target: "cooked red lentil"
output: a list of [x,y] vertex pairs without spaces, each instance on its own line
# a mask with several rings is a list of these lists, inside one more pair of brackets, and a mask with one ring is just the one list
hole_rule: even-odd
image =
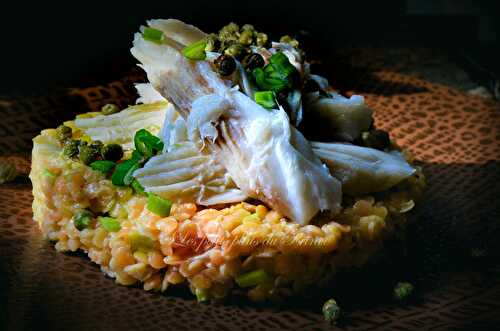
[[[193,203],[174,203],[167,217],[158,216],[147,209],[147,197],[133,192],[132,188],[114,186],[104,173],[62,155],[56,130],[47,129],[34,139],[32,170],[30,176],[33,183],[34,203],[34,217],[46,239],[56,242],[55,247],[58,251],[84,251],[92,261],[100,265],[104,273],[123,285],[142,283],[145,290],[165,291],[169,286],[187,284],[200,300],[223,298],[235,288],[240,288],[254,301],[283,298],[327,279],[339,269],[361,265],[380,248],[384,240],[406,222],[406,213],[421,195],[426,182],[420,170],[394,188],[382,194],[353,198],[344,197],[342,213],[327,222],[302,226],[288,221],[283,216],[261,204],[241,203],[206,209]],[[88,210],[89,219],[79,220],[77,229],[74,221],[82,210]],[[104,216],[117,223],[107,229],[99,219]]]

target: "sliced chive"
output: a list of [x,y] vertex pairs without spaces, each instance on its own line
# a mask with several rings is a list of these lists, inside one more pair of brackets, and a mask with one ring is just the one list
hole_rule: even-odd
[[183,55],[187,58],[193,60],[205,60],[206,56],[205,49],[207,43],[207,39],[202,39],[186,47],[182,50]]
[[159,44],[163,42],[165,37],[162,31],[153,28],[147,27],[146,26],[143,30],[142,35],[145,40]]
[[147,158],[151,157],[163,149],[163,142],[159,138],[152,134],[148,131],[144,129],[140,129],[142,130],[137,131],[134,137],[134,142],[136,150],[142,155]]
[[151,212],[162,217],[164,217],[169,216],[172,203],[169,199],[164,199],[156,195],[149,193],[148,196],[147,205],[147,209]]
[[252,71],[253,75],[258,87],[262,90],[267,90],[275,92],[278,92],[288,88],[291,88],[293,84],[292,76],[296,70],[294,66],[289,61],[285,54],[279,52],[274,54],[270,57],[269,62],[264,68],[257,68]]
[[42,171],[42,175],[47,176],[45,177],[55,178],[56,176],[57,175],[47,169],[45,169]]
[[288,57],[283,53],[282,52],[278,52],[274,54],[269,58],[269,61],[273,66],[275,68],[279,71],[283,72],[284,75],[288,76],[292,74],[294,72],[295,68],[289,61]]
[[131,184],[131,186],[136,194],[140,195],[145,196],[147,195],[144,188],[139,182],[137,179],[134,179]]
[[139,163],[133,159],[129,159],[117,165],[115,169],[111,178],[113,185],[118,186],[127,186],[131,184],[133,180],[133,172],[139,168]]
[[270,278],[268,274],[262,269],[258,269],[238,276],[235,279],[236,283],[241,287],[250,287],[258,285],[266,282],[270,280]]
[[105,174],[108,174],[114,167],[116,165],[115,162],[104,160],[99,160],[91,163],[90,166],[93,170],[99,171]]
[[197,289],[199,288],[195,289],[195,294],[198,302],[207,302],[209,298],[208,295],[207,291],[203,289]]
[[100,217],[98,218],[99,222],[104,229],[109,232],[116,232],[120,230],[121,228],[120,222],[116,219],[111,217]]
[[259,92],[255,92],[254,95],[255,102],[260,105],[264,107],[264,108],[271,109],[276,106],[274,93],[271,91],[261,91]]
[[128,236],[128,240],[130,244],[133,251],[138,251],[147,252],[153,249],[155,244],[153,240],[150,238],[137,232],[133,232]]

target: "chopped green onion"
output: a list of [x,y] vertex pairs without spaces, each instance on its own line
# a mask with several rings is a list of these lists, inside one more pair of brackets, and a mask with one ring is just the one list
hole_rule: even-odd
[[56,176],[57,175],[47,169],[45,169],[42,171],[42,175],[46,176],[47,177],[55,178]]
[[241,287],[250,287],[258,285],[266,282],[270,280],[270,278],[268,274],[262,269],[258,269],[238,276],[235,279],[236,283]]
[[117,165],[111,178],[113,185],[118,186],[127,186],[131,184],[133,180],[133,172],[139,168],[139,163],[133,159],[129,159]]
[[274,68],[281,72],[282,72],[283,75],[288,76],[292,74],[295,70],[295,67],[290,63],[288,58],[285,54],[281,52],[276,52],[278,53],[273,54],[269,59],[270,64],[272,64]]
[[145,159],[143,155],[136,150],[134,150],[132,151],[131,160],[137,161],[135,162],[140,163],[141,163],[146,160]]
[[164,199],[156,195],[150,193],[148,196],[147,205],[147,209],[153,213],[162,217],[164,217],[169,216],[172,203],[170,200]]
[[78,231],[81,231],[89,227],[92,220],[93,215],[90,211],[86,210],[83,210],[74,215],[73,222],[73,223],[75,227]]
[[195,294],[198,302],[205,302],[209,300],[207,291],[203,289],[197,289],[199,288],[195,289]]
[[153,249],[155,244],[153,240],[150,238],[137,232],[133,232],[128,236],[128,240],[130,244],[133,251],[138,251],[147,252]]
[[187,58],[193,60],[205,60],[206,56],[205,49],[207,43],[207,39],[202,39],[186,47],[182,50],[183,55]]
[[127,172],[123,178],[123,182],[125,186],[129,186],[132,183],[134,179],[133,174],[140,166],[137,162],[130,167],[128,172]]
[[256,68],[253,72],[254,77],[257,85],[260,89],[273,91],[278,92],[287,88],[291,86],[291,82],[289,79],[281,77],[281,75],[275,74],[277,75],[269,74],[269,75],[261,68]]
[[254,68],[253,75],[258,86],[262,90],[269,90],[274,92],[278,92],[288,88],[291,88],[293,84],[292,76],[296,71],[295,67],[291,64],[285,54],[278,52],[271,56],[267,65],[263,68]]
[[136,194],[140,195],[145,196],[147,195],[144,188],[139,182],[137,179],[134,179],[131,184],[131,186]]
[[255,92],[254,95],[255,102],[265,108],[270,109],[274,108],[276,106],[274,94],[272,91],[263,91],[259,92]]
[[115,162],[103,160],[98,160],[100,161],[95,161],[90,164],[90,167],[94,170],[99,171],[105,174],[109,173],[113,168],[115,166]]
[[153,28],[147,27],[146,26],[143,30],[142,35],[145,40],[159,44],[163,42],[165,37],[162,31]]
[[148,131],[144,129],[140,129],[142,130],[137,131],[134,137],[134,142],[136,149],[139,153],[147,158],[151,157],[155,154],[163,149],[163,142],[159,138],[152,134]]
[[120,222],[116,219],[111,217],[99,217],[98,219],[101,225],[106,231],[111,232],[116,232],[120,230],[121,228]]

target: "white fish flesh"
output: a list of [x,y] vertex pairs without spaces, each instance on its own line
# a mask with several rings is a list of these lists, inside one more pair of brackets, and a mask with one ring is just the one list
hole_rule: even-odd
[[[242,191],[238,189],[226,171],[218,162],[213,155],[201,150],[202,142],[199,138],[189,139],[186,122],[178,113],[170,103],[166,110],[164,122],[160,135],[164,143],[164,153],[150,159],[143,167],[134,172],[134,176],[144,188],[146,192],[153,192],[158,195],[176,201],[193,201],[200,205],[209,206],[217,204],[240,202],[248,198]],[[140,96],[138,101],[154,101],[158,99],[166,101],[150,84],[138,84],[136,87]]]
[[[319,211],[339,212],[342,193],[340,182],[331,176],[328,170],[314,154],[309,144],[299,132],[290,126],[288,117],[282,109],[269,111],[260,106],[241,92],[230,88],[225,81],[221,80],[207,61],[190,61],[181,54],[184,39],[182,29],[170,29],[170,26],[184,24],[177,20],[175,24],[163,21],[148,21],[150,26],[162,30],[166,37],[164,43],[160,45],[145,41],[139,33],[135,35],[132,53],[141,63],[153,87],[164,97],[171,102],[188,123],[188,132],[196,133],[196,127],[201,139],[206,143],[206,147],[227,171],[238,187],[247,195],[263,201],[295,222],[306,225]],[[202,111],[192,112],[193,106],[203,107],[198,98],[210,98],[209,116]],[[186,25],[186,30],[191,31],[192,27]]]
[[415,171],[398,151],[394,151],[389,153],[370,148],[348,144],[311,142],[314,151],[328,166],[332,175],[342,182],[343,191],[348,194],[357,195],[378,192],[386,190],[412,175]]
[[125,149],[129,149],[133,147],[133,139],[136,131],[144,128],[154,134],[159,133],[163,123],[168,105],[167,101],[157,101],[157,102],[149,104],[131,106],[126,109],[114,114],[108,115],[98,115],[94,117],[86,118],[77,118],[75,121],[75,126],[80,129],[94,140],[99,140],[106,144],[114,143],[121,144]]
[[[328,92],[329,97],[319,96],[318,92],[309,93],[305,99],[305,109],[307,113],[313,120],[326,126],[333,135],[343,140],[351,142],[360,136],[362,132],[368,130],[372,122],[372,115],[373,111],[365,105],[363,96],[358,95],[354,95],[349,98],[344,97],[338,93]],[[324,87],[325,82],[315,78],[314,80],[321,83]]]

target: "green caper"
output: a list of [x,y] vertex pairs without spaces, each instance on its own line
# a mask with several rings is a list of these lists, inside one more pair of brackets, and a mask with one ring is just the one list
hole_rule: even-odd
[[7,162],[0,162],[0,184],[1,184],[12,181],[17,177],[18,173],[17,169],[14,164]]
[[234,23],[230,23],[222,28],[219,32],[218,36],[221,42],[233,41],[237,41],[239,37],[239,26]]
[[104,146],[101,151],[101,154],[104,160],[114,161],[115,162],[119,160],[123,157],[123,150],[121,146],[117,144],[111,144]]
[[390,139],[389,134],[385,131],[376,129],[370,131],[364,132],[362,133],[361,138],[362,142],[364,146],[377,149],[382,150],[389,146],[390,144]]
[[239,31],[239,27],[236,23],[232,22],[222,28],[221,31],[226,32],[234,33],[238,33]]
[[323,306],[322,310],[324,318],[324,319],[332,324],[336,324],[339,319],[340,319],[342,312],[339,306],[335,300],[333,299],[328,299]]
[[216,59],[214,63],[216,67],[219,74],[223,76],[227,76],[233,73],[236,68],[236,62],[233,57],[224,55],[221,55]]
[[102,114],[105,115],[110,115],[119,112],[119,107],[115,104],[105,104],[101,109]]
[[236,43],[234,44],[233,44],[224,50],[224,54],[235,58],[239,58],[244,52],[244,47],[240,44]]
[[72,136],[72,129],[69,127],[64,125],[60,125],[57,129],[57,139],[62,143],[68,139],[70,139]]
[[398,282],[393,290],[393,296],[398,300],[405,300],[409,298],[414,290],[414,286],[411,283],[407,282]]
[[253,70],[253,69],[263,67],[265,63],[264,59],[261,55],[256,53],[253,53],[246,56],[243,61],[243,64],[246,69]]
[[70,158],[75,156],[78,154],[79,150],[79,146],[81,142],[80,140],[68,140],[64,143],[62,152],[65,156]]
[[92,141],[89,146],[92,148],[100,151],[104,146],[104,144],[99,140],[95,140],[97,141]]
[[299,44],[299,42],[295,39],[287,35],[280,37],[280,42],[283,43],[287,43],[291,45],[292,47],[297,48],[298,48]]
[[241,30],[244,31],[251,31],[252,33],[255,32],[255,29],[253,25],[249,24],[246,24],[242,26]]
[[94,216],[92,212],[88,210],[84,209],[77,212],[76,212],[73,218],[73,223],[75,227],[78,231],[81,231],[85,229],[90,227],[92,219]]
[[217,35],[215,34],[209,34],[211,35],[207,36],[207,43],[205,47],[205,51],[209,52],[213,52],[218,50],[220,47],[220,42]]
[[263,47],[267,44],[268,40],[268,38],[267,34],[263,33],[258,33],[256,37],[256,42],[257,46]]
[[100,155],[100,150],[90,145],[85,144],[81,144],[79,147],[79,158],[81,162],[87,165],[97,160],[97,159]]
[[242,45],[247,45],[247,46],[252,44],[253,34],[253,32],[249,30],[245,30],[240,34],[239,41]]

